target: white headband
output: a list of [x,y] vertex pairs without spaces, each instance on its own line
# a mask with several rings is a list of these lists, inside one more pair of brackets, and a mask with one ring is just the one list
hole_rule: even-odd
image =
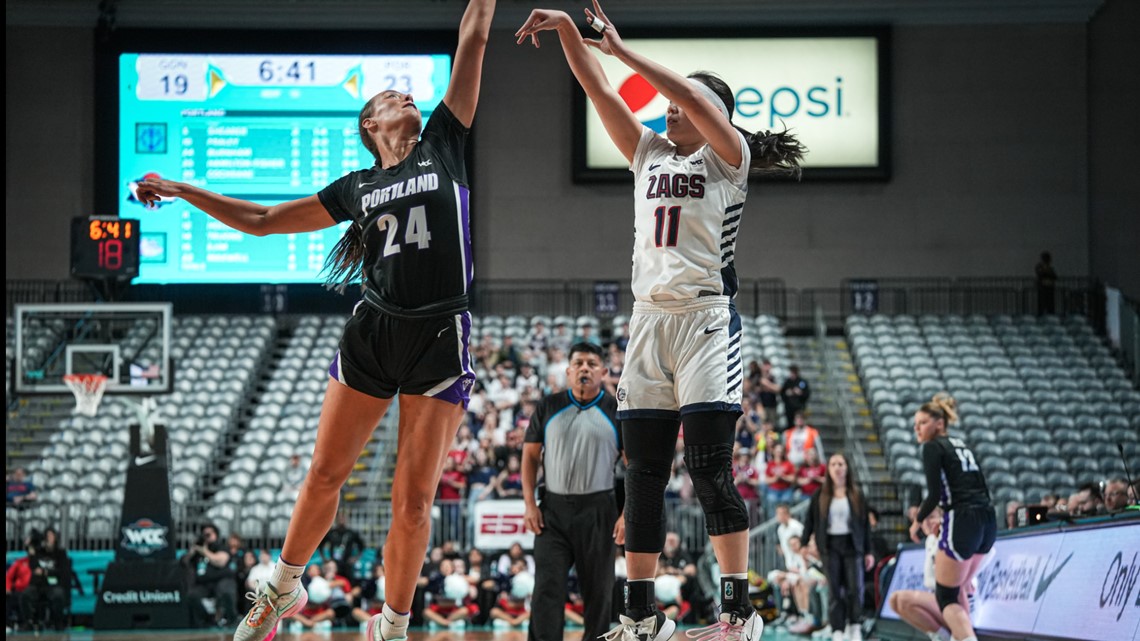
[[731,117],[723,100],[709,87],[700,81],[694,78],[686,78],[719,112],[723,114],[726,119],[731,120]]

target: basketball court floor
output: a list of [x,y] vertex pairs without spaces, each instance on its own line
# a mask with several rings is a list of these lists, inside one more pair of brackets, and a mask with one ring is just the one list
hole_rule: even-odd
[[[5,635],[10,639],[24,639],[42,641],[232,641],[232,634],[228,632],[186,631],[125,631],[121,632],[105,631],[98,632],[76,631],[61,633],[45,633],[37,637],[30,633]],[[471,629],[446,631],[422,629],[409,631],[409,641],[526,641],[528,633],[524,630],[500,630],[480,627]],[[327,632],[305,632],[300,634],[284,633],[278,635],[275,641],[364,641],[363,633],[356,630],[341,629]],[[783,629],[769,629],[764,632],[764,641],[807,641],[811,637],[794,635]],[[582,641],[582,630],[567,630],[564,636],[565,641]],[[686,641],[685,630],[680,629],[672,636],[672,641]]]

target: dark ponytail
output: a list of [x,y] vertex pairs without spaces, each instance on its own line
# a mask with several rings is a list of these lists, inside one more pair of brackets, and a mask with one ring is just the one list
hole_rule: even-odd
[[[360,223],[353,222],[346,231],[326,259],[321,273],[326,275],[326,287],[343,294],[348,285],[363,278],[364,243]],[[378,163],[380,158],[375,142],[364,125],[364,120],[372,116],[373,110],[372,98],[361,109],[358,116],[358,132],[362,143]]]
[[799,180],[802,175],[801,161],[807,150],[798,140],[786,130],[775,133],[768,131],[751,133],[739,127],[735,128],[743,134],[751,152],[750,175],[785,176]]
[[[751,153],[751,159],[749,170],[751,175],[776,176],[786,176],[799,180],[802,175],[801,161],[807,150],[786,128],[780,132],[765,131],[753,133],[734,125],[737,130],[743,135]],[[687,76],[702,83],[719,96],[728,110],[730,119],[734,112],[734,95],[727,83],[715,74],[705,71],[697,71]]]
[[327,273],[325,286],[343,294],[347,286],[363,277],[364,242],[360,224],[355,222],[349,226],[326,259],[321,273]]

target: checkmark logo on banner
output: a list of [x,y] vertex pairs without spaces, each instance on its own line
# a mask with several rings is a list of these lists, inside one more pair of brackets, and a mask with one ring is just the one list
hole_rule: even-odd
[[1045,593],[1064,567],[1072,557],[1075,552],[1073,552],[1051,572],[1042,575],[1037,585],[1034,597],[1035,602],[1039,600]]

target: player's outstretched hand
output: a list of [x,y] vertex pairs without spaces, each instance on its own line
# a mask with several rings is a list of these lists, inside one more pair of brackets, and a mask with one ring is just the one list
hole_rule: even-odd
[[516,33],[517,44],[521,44],[528,36],[536,48],[540,47],[538,33],[543,31],[556,30],[563,24],[572,24],[572,20],[566,12],[541,9],[534,9],[528,18]]
[[138,183],[136,195],[139,201],[148,207],[154,207],[164,197],[173,197],[182,194],[187,186],[183,183],[172,181],[152,178],[144,180]]
[[623,43],[614,25],[608,18],[600,6],[598,0],[593,0],[594,10],[592,11],[588,8],[584,9],[588,25],[602,36],[600,40],[585,39],[585,44],[598,49],[608,55],[614,55],[622,47]]

